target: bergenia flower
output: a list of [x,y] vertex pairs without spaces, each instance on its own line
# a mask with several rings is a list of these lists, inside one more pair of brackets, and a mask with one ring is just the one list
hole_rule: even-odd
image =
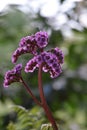
[[39,31],[41,32],[37,32],[35,35],[36,44],[37,44],[40,49],[46,47],[48,43],[48,34],[45,32]]
[[19,47],[15,50],[12,56],[12,62],[15,63],[16,63],[16,62],[20,55],[21,56],[23,54],[30,53],[34,55],[38,54],[37,53],[37,46],[34,39],[35,39],[34,36],[26,36],[28,37],[23,37],[20,41],[19,43]]
[[[30,60],[28,62],[25,67],[25,71],[26,73],[31,72],[33,72],[36,68],[40,68],[39,67],[42,63],[42,70],[45,72],[49,72],[51,77],[51,78],[55,78],[59,76],[62,71],[61,68],[61,64],[63,59],[63,55],[64,54],[60,53],[62,51],[59,50],[59,53],[57,49],[57,51],[58,53],[59,55],[56,54],[51,52],[52,51],[48,52],[45,52],[45,51],[34,57]],[[60,60],[60,56],[61,54],[61,58]]]
[[20,82],[21,71],[22,69],[22,64],[17,64],[19,65],[16,65],[13,69],[6,72],[4,80],[4,85],[3,83],[4,87],[9,87],[7,86],[14,82]]
[[45,32],[39,31],[41,32],[38,32],[34,35],[24,37],[20,40],[19,45],[19,46],[15,51],[12,56],[12,62],[15,63],[16,63],[16,62],[20,55],[21,56],[22,54],[29,53],[30,53],[34,55],[34,56],[37,55],[38,50],[43,48],[47,46],[48,42],[48,34]]
[[22,54],[29,53],[36,54],[36,48],[30,46],[30,45],[26,45],[28,46],[19,47],[16,49],[12,56],[12,62],[15,63],[16,63],[16,62],[20,55],[21,57]]
[[[48,72],[50,73],[50,77],[52,78],[56,78],[57,77],[61,74],[62,70],[61,68],[61,64],[63,64],[64,60],[64,56],[62,52],[62,50],[61,50],[57,47],[47,51],[42,50],[45,49],[43,48],[47,46],[48,42],[48,34],[46,32],[40,31],[38,32],[37,33],[30,36],[23,37],[20,41],[19,43],[19,47],[15,50],[12,56],[12,62],[15,63],[22,54],[29,53],[33,54],[33,58],[31,59],[26,63],[25,70],[26,73],[31,72],[32,72],[37,68],[39,68],[42,63],[42,69],[44,72]],[[14,82],[20,79],[18,79],[18,74],[15,74],[14,68],[12,71],[8,71],[6,74],[5,79],[5,83],[3,83],[8,85],[12,82]],[[8,78],[9,76],[10,78],[10,79]]]
[[60,63],[62,64],[64,61],[64,56],[62,50],[57,47],[55,48],[50,50],[52,53],[56,55],[59,62]]

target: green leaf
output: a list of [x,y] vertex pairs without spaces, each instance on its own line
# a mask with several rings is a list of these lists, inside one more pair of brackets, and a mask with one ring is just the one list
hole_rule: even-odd
[[9,123],[8,128],[7,126],[7,130],[13,130],[15,129],[11,129],[12,127],[16,129],[15,130],[30,130],[28,129],[32,130],[35,130],[36,129],[40,130],[40,127],[42,123],[44,118],[42,118],[42,113],[41,115],[42,111],[39,107],[35,107],[30,110],[28,110],[21,106],[14,105],[13,107],[12,105],[13,110],[17,113],[17,118],[16,122],[12,124],[13,123]]
[[8,126],[7,125],[7,130],[16,130],[15,126],[13,122],[10,122]]

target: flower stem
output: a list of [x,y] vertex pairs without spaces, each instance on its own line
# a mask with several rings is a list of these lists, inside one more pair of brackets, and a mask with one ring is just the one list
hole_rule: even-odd
[[42,106],[40,101],[38,101],[36,97],[35,97],[30,89],[21,76],[20,80],[21,84],[22,82],[24,86],[27,91],[31,96],[34,101],[37,105]]
[[56,124],[55,120],[49,108],[44,95],[42,83],[42,65],[40,65],[38,73],[38,84],[40,95],[41,103],[44,110],[48,118],[51,123],[54,130],[58,130],[58,128]]

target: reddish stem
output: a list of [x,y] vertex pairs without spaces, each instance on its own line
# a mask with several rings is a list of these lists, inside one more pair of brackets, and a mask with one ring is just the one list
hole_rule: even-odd
[[42,103],[38,101],[36,97],[35,97],[30,89],[21,76],[20,81],[21,82],[22,82],[27,91],[31,96],[36,104],[40,106],[43,106],[40,104]]
[[56,124],[55,120],[48,106],[44,95],[42,83],[42,65],[40,65],[38,73],[38,85],[40,93],[40,97],[42,105],[43,108],[48,118],[51,123],[54,130],[58,130],[58,128]]

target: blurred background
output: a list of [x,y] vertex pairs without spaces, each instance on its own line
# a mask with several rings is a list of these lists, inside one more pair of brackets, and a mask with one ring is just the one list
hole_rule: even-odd
[[[64,63],[62,67],[63,68],[63,72],[58,78],[54,79],[50,79],[49,74],[43,72],[43,85],[46,98],[49,105],[58,123],[60,124],[61,130],[87,130],[87,1],[85,0],[4,0],[2,1],[0,0],[0,130],[6,130],[6,126],[7,126],[10,120],[13,121],[15,120],[15,116],[11,112],[10,105],[19,105],[23,106],[27,109],[32,109],[35,105],[32,99],[28,94],[21,84],[15,83],[9,86],[9,88],[4,88],[3,83],[4,75],[7,70],[12,69],[14,66],[11,61],[12,54],[18,46],[20,39],[25,36],[35,33],[40,30],[45,31],[49,34],[49,43],[46,49],[48,49],[56,46],[61,48],[64,54]],[[37,84],[37,70],[32,74],[25,74],[23,71],[23,76],[26,82],[28,83],[36,97],[39,98],[39,94]],[[19,58],[18,63],[22,62],[24,66],[31,57],[30,55],[26,54]]]

